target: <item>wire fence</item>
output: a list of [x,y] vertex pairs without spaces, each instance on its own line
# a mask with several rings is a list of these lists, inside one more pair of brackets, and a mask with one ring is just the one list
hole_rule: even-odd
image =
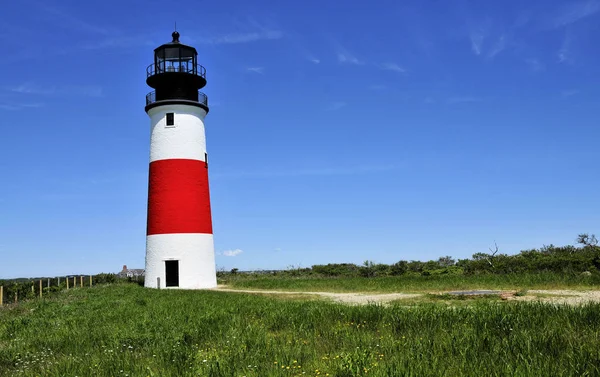
[[122,277],[117,274],[99,274],[97,275],[72,275],[60,277],[28,279],[0,280],[0,306],[11,304],[16,304],[23,301],[42,298],[51,294],[65,290],[87,288],[102,284],[123,283],[137,283],[143,286],[143,276],[139,277]]

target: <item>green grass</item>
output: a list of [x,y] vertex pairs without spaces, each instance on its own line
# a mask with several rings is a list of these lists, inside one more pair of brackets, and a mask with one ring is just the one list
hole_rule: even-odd
[[151,290],[132,285],[120,285],[78,289],[58,293],[54,298],[23,303],[18,306],[0,309],[0,376],[328,376],[552,376],[600,376],[600,304],[573,307],[527,303],[498,303],[474,300],[472,305],[452,308],[433,303],[407,308],[400,305],[384,306],[349,306],[316,300],[308,301],[261,295],[207,291]]
[[504,303],[498,295],[461,295],[439,294],[424,294],[417,297],[399,299],[392,302],[394,304],[406,307],[417,306],[422,306],[425,304],[430,304],[434,303],[446,305],[448,307],[465,307],[484,304],[497,303]]
[[534,289],[598,289],[598,283],[594,277],[576,274],[539,273],[537,274],[519,274],[495,275],[491,274],[479,275],[434,275],[430,276],[410,275],[391,277],[380,277],[372,278],[352,277],[330,278],[305,276],[297,277],[261,275],[230,275],[218,281],[232,288],[280,290],[293,291],[365,292],[419,292],[478,289],[502,289],[511,290]]
[[472,302],[475,300],[480,301],[484,300],[491,301],[499,301],[500,297],[494,294],[478,295],[454,295],[445,293],[443,294],[428,294],[424,297],[432,301],[442,300],[440,301],[459,301]]

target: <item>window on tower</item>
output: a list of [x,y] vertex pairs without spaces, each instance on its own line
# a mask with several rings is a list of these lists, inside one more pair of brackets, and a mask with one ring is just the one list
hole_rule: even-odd
[[174,126],[174,113],[167,113],[166,116],[166,125],[169,126]]

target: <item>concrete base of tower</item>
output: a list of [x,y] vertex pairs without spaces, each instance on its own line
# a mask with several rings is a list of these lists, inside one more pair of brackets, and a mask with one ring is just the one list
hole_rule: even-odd
[[155,288],[204,289],[217,287],[213,234],[179,233],[177,234],[157,234],[147,236],[145,272],[145,287]]

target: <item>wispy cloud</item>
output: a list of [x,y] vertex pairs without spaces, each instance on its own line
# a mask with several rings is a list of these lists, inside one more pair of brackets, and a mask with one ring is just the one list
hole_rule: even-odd
[[264,67],[248,67],[247,70],[249,72],[260,74],[264,74]]
[[559,50],[557,54],[559,64],[560,63],[568,63],[570,64],[575,63],[571,52],[572,38],[569,32],[567,32],[564,37]]
[[447,105],[448,104],[454,104],[469,103],[482,102],[482,99],[477,97],[469,96],[457,96],[455,97],[451,97],[446,100]]
[[395,63],[391,63],[387,62],[389,63],[384,63],[379,65],[379,69],[380,68],[384,70],[388,70],[400,73],[406,73],[406,69],[405,69],[397,64]]
[[47,88],[35,84],[29,83],[24,83],[17,86],[10,87],[9,90],[12,92],[24,94],[49,95],[56,94],[56,88],[53,87]]
[[544,64],[537,59],[533,58],[529,58],[531,59],[525,59],[525,63],[529,66],[532,71],[537,72],[544,70],[545,67]]
[[330,36],[330,41],[333,47],[336,56],[339,63],[344,64],[360,65],[364,65],[366,63],[360,59],[354,54],[347,49],[333,37]]
[[334,42],[336,54],[338,61],[338,62],[346,64],[362,65],[366,63],[358,59],[355,55],[351,53],[337,42]]
[[225,256],[230,257],[234,257],[239,255],[243,253],[243,250],[239,249],[233,249],[231,250],[226,250],[222,252],[222,255]]
[[100,97],[103,95],[103,91],[102,87],[93,85],[70,85],[58,87],[54,86],[48,87],[41,86],[30,82],[27,82],[22,84],[8,88],[9,91],[20,94],[41,95],[46,95],[46,96],[70,94],[74,95],[90,97]]
[[348,104],[345,102],[341,101],[338,101],[331,103],[326,109],[330,111],[335,111],[340,109],[346,106]]
[[552,20],[552,25],[556,28],[567,26],[581,20],[597,14],[600,10],[600,1],[594,0],[586,0],[568,4],[559,10],[559,15]]
[[215,45],[228,44],[234,44],[254,42],[264,40],[276,40],[284,37],[284,32],[277,30],[263,30],[259,31],[240,33],[232,33],[213,36],[204,36],[196,39],[198,43]]
[[488,54],[488,58],[493,58],[498,54],[503,51],[506,47],[506,37],[505,35],[501,35],[497,40],[496,42]]
[[42,103],[24,103],[4,102],[0,102],[0,109],[12,111],[24,110],[28,109],[37,108],[44,106],[44,104]]
[[85,50],[96,50],[116,48],[127,48],[139,46],[155,46],[159,44],[145,36],[115,36],[84,43],[81,48]]
[[342,52],[338,52],[337,55],[338,61],[341,63],[347,63],[357,65],[363,65],[364,63],[353,55],[350,54],[346,52],[347,53]]
[[506,49],[509,45],[511,36],[521,25],[519,20],[512,25],[494,25],[493,19],[483,17],[470,24],[468,37],[473,54],[489,59],[492,59]]
[[217,33],[197,34],[190,39],[195,43],[213,45],[223,45],[249,43],[263,41],[274,41],[285,37],[284,32],[270,22],[266,22],[271,25],[267,25],[263,22],[260,22],[252,17],[247,17],[243,19],[232,18],[227,24],[232,24],[227,27],[233,27],[233,30],[228,29],[223,33]]
[[229,178],[233,179],[252,178],[273,178],[292,177],[315,176],[326,176],[349,175],[354,175],[385,172],[395,169],[395,166],[391,165],[355,165],[357,166],[340,167],[313,169],[292,169],[277,171],[244,171],[225,173],[217,173],[213,176],[216,178]]
[[484,40],[486,36],[482,30],[477,30],[479,31],[475,31],[471,32],[469,36],[471,44],[471,48],[474,54],[477,55],[481,55],[483,46]]
[[47,3],[40,3],[37,3],[38,9],[41,9],[52,16],[52,18],[58,26],[77,30],[83,32],[106,35],[110,34],[110,30],[104,27],[93,24],[86,21],[81,17],[75,16],[57,7],[48,5]]
[[303,43],[299,41],[299,37],[298,39],[297,37],[292,40],[296,41],[296,46],[302,56],[303,59],[314,64],[319,64],[321,63],[321,59],[314,54],[310,49],[305,47]]
[[65,87],[66,93],[69,93],[81,95],[89,97],[102,97],[103,95],[103,88],[99,86],[95,86],[94,85],[90,86],[69,86]]
[[580,93],[580,91],[576,89],[572,89],[568,90],[565,90],[561,92],[561,95],[564,97],[570,97],[576,95]]

